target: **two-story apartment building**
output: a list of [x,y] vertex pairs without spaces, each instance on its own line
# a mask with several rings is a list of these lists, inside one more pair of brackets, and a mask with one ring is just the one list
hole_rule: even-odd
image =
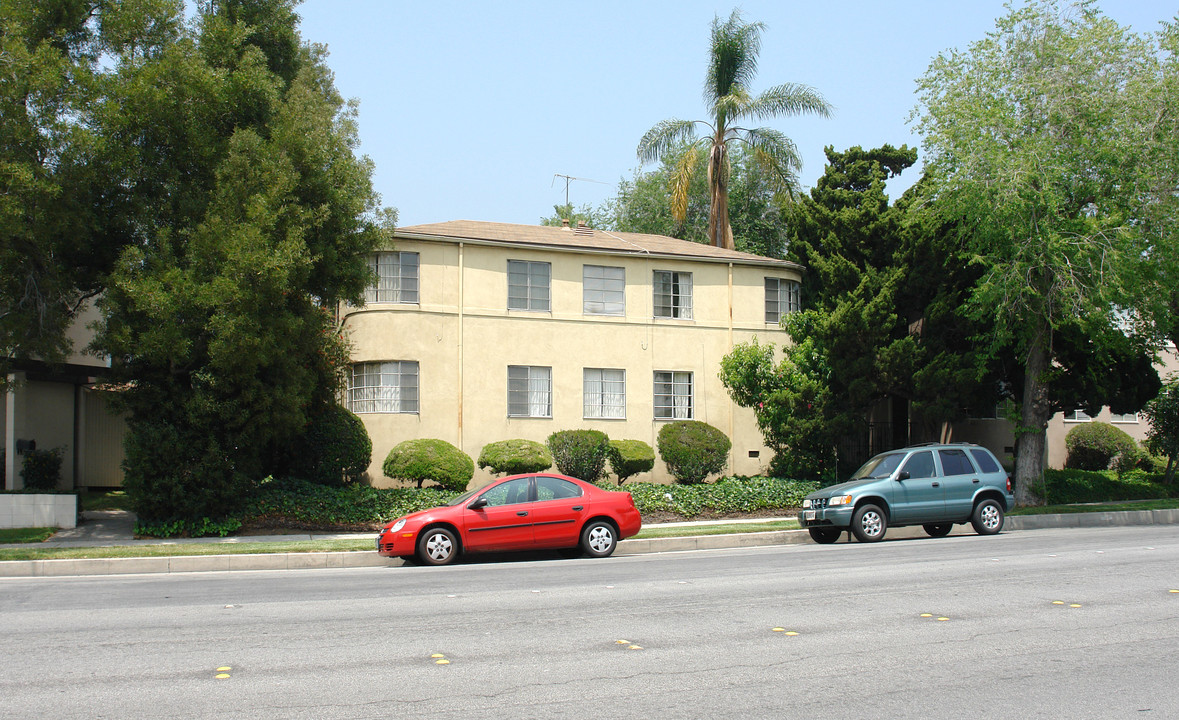
[[[380,472],[383,460],[393,445],[410,438],[441,438],[477,459],[484,444],[517,437],[543,442],[554,431],[581,428],[601,430],[614,439],[638,439],[654,447],[662,424],[677,419],[700,419],[724,431],[733,441],[728,473],[757,474],[771,459],[751,411],[734,405],[718,378],[721,358],[736,344],[756,337],[780,344],[788,341],[778,322],[782,314],[798,310],[802,268],[796,264],[661,236],[568,228],[457,221],[397,229],[392,246],[371,259],[380,282],[369,290],[364,307],[343,306],[340,314],[354,348],[346,405],[364,421],[374,445],[370,475],[378,486],[392,483]],[[670,480],[661,460],[648,480]],[[477,470],[476,484],[491,477]]]

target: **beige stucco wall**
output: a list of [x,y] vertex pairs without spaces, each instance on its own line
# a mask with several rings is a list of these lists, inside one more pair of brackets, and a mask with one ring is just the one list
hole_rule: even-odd
[[[419,362],[420,410],[418,414],[361,413],[374,445],[370,475],[378,486],[392,484],[380,471],[389,449],[407,438],[433,437],[455,443],[475,460],[486,443],[519,437],[542,442],[557,429],[598,428],[614,439],[639,439],[653,446],[664,421],[653,420],[654,371],[692,371],[695,418],[716,426],[734,440],[728,473],[757,474],[768,464],[772,453],[764,446],[752,411],[734,406],[717,377],[720,360],[735,344],[756,336],[764,342],[786,343],[785,332],[764,322],[764,277],[800,280],[796,272],[787,268],[563,251],[559,252],[440,242],[398,241],[397,250],[420,253],[420,305],[372,304],[363,308],[343,308],[345,325],[354,346],[353,361],[408,360]],[[553,389],[553,418],[508,418],[507,413],[507,365],[551,366]],[[551,312],[507,311],[507,260],[552,262]],[[583,368],[621,368],[626,372],[626,419],[583,419]],[[582,275],[585,264],[625,268],[625,316],[583,315]],[[652,274],[655,269],[693,273],[693,320],[653,319]],[[654,471],[635,479],[665,481],[671,480],[659,460]],[[492,476],[477,470],[475,484],[486,483]]]

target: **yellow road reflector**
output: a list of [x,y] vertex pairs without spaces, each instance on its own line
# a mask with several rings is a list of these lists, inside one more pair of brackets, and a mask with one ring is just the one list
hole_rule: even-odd
[[779,627],[774,627],[773,629],[772,627],[772,632],[785,632],[785,628]]
[[431,655],[431,658],[434,659],[444,658],[445,656],[446,655],[440,653],[436,653]]
[[937,620],[940,621],[947,621],[950,619],[947,617],[938,617]]
[[215,676],[216,679],[227,679],[231,676],[227,673],[220,673]]
[[1070,604],[1070,607],[1073,608],[1078,608],[1083,607],[1079,604]]
[[616,641],[616,644],[621,645],[630,645],[632,641],[626,640],[621,640],[621,639]]
[[928,618],[933,617],[933,615],[929,613],[923,613],[919,616],[923,618]]
[[640,646],[631,644],[628,649],[633,650],[640,650],[644,649]]
[[798,632],[792,631],[787,631],[785,634],[788,636],[798,636],[799,634]]
[[221,666],[223,667],[219,667],[215,670],[218,672],[229,672],[233,668],[229,666]]
[[440,660],[436,660],[436,664],[439,665],[446,665],[450,664],[450,661],[446,659],[438,659]]
[[1179,589],[1171,589],[1170,588],[1169,593],[1175,594],[1179,594]]
[[1062,601],[1058,600],[1054,601],[1052,601],[1052,604],[1057,605],[1062,605],[1066,604]]

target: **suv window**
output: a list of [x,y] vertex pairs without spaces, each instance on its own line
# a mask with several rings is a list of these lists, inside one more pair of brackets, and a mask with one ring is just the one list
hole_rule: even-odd
[[925,451],[912,454],[904,466],[903,471],[909,473],[909,477],[914,479],[931,478],[936,476],[932,452],[928,451]]
[[990,453],[984,449],[979,448],[971,450],[971,454],[974,458],[980,469],[984,473],[993,473],[1000,472],[1000,467]]
[[938,451],[941,462],[944,475],[949,476],[970,474],[975,472],[973,465],[963,449],[943,449]]

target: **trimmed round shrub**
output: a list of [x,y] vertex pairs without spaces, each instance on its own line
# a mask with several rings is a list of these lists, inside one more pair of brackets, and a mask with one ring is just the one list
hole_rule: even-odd
[[332,404],[312,418],[309,426],[301,441],[301,455],[296,462],[294,475],[323,485],[343,485],[360,479],[368,469],[372,454],[372,444],[364,424],[359,417],[340,405]]
[[639,473],[647,472],[653,469],[655,460],[654,451],[649,444],[638,440],[611,440],[608,444],[608,457],[612,471],[618,477],[618,484],[622,485],[625,480]]
[[541,443],[523,439],[513,439],[490,443],[484,446],[477,463],[479,468],[486,468],[495,473],[501,473],[509,475],[539,472],[550,468],[553,464],[553,458],[548,449]]
[[49,491],[56,490],[60,479],[62,460],[62,448],[55,448],[48,450],[30,450],[25,453],[21,474],[25,489]]
[[1089,422],[1075,427],[1066,434],[1065,442],[1068,453],[1066,464],[1066,468],[1093,471],[1108,470],[1117,458],[1117,467],[1132,467],[1137,462],[1140,451],[1136,442],[1126,433],[1110,424],[1101,422]]
[[549,436],[547,443],[555,463],[561,473],[589,482],[594,482],[602,476],[607,456],[609,438],[605,433],[595,430],[567,430],[556,432]]
[[447,490],[464,490],[474,474],[474,463],[466,453],[448,442],[437,439],[415,439],[401,442],[390,451],[383,464],[383,473],[389,478],[417,483],[417,487],[421,488],[424,481],[429,480]]
[[718,429],[701,421],[689,420],[668,423],[659,432],[657,442],[659,453],[669,471],[678,483],[687,484],[701,483],[711,474],[720,472],[726,465],[731,442],[727,436]]

